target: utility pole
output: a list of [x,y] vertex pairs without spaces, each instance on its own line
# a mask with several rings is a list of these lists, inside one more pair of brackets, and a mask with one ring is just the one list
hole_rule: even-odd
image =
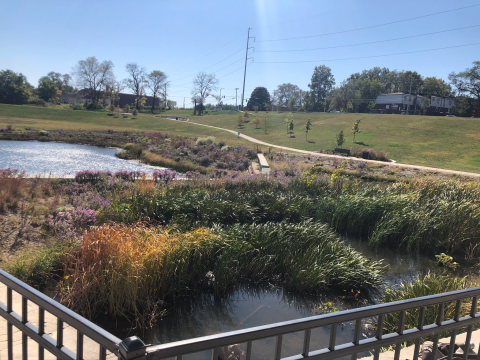
[[185,98],[184,96],[183,108],[185,111]]
[[410,104],[411,94],[412,80],[414,79],[411,79],[409,93],[409,99],[407,105],[407,113],[405,114],[409,115],[409,110]]
[[224,88],[220,88],[220,102],[218,103],[222,102],[221,98],[222,100],[221,93],[222,89],[226,89]]
[[249,46],[249,41],[250,35],[249,37],[250,29],[251,28],[248,28],[247,43],[246,53],[245,62],[244,77],[243,86],[242,99],[241,103],[242,109],[243,111],[244,101],[245,83],[246,75],[247,62]]
[[164,95],[165,99],[165,111],[167,107],[167,85],[165,82],[165,91]]
[[238,111],[237,98],[237,90],[240,88],[235,88],[236,92],[236,98],[235,96],[236,102],[236,108]]

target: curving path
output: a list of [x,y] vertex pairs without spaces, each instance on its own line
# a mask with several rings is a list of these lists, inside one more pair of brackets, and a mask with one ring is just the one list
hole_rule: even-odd
[[[327,158],[332,158],[345,159],[346,157],[339,155],[334,155],[315,152],[286,147],[272,144],[261,141],[247,135],[242,134],[238,135],[238,131],[231,130],[219,127],[208,125],[192,122],[187,119],[190,124],[207,127],[224,131],[231,133],[245,139],[250,142],[286,151],[300,153]],[[366,162],[370,163],[393,166],[404,168],[437,172],[448,174],[452,174],[471,177],[480,178],[480,173],[475,173],[451,170],[422,166],[399,163],[394,162],[388,163],[382,161],[361,159],[352,157],[348,157],[349,160]],[[178,121],[174,119],[168,119],[166,120]]]

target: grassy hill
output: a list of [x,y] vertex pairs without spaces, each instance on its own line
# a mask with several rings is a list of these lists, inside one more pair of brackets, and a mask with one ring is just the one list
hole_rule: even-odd
[[[282,146],[314,151],[334,149],[337,132],[343,130],[346,136],[346,142],[343,147],[350,148],[370,148],[380,151],[385,151],[390,158],[403,163],[436,167],[463,171],[480,172],[480,119],[420,116],[361,114],[302,113],[292,113],[295,125],[294,137],[288,136],[285,121],[287,113],[266,112],[252,113],[248,122],[239,127],[237,121],[239,113],[227,111],[211,111],[206,115],[199,117],[191,117],[192,110],[175,110],[167,113],[173,116],[190,116],[190,121],[235,130],[263,141]],[[156,131],[174,133],[192,137],[199,136],[212,135],[231,144],[247,144],[247,142],[229,133],[184,122],[176,122],[145,114],[139,114],[137,119],[114,118],[105,112],[75,111],[68,109],[41,108],[26,106],[0,105],[0,128],[12,123],[15,128],[28,127],[47,129],[102,129]],[[353,137],[350,132],[354,121],[361,117],[360,132],[356,138],[357,144],[353,143]],[[311,118],[312,128],[308,135],[308,143],[305,138],[305,123]],[[256,115],[262,120],[257,130],[253,122]],[[267,116],[267,130],[265,134],[264,121]]]

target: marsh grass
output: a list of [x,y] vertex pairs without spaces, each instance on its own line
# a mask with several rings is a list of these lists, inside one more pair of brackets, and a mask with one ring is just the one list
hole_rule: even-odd
[[440,181],[419,180],[409,183],[401,183],[390,185],[363,186],[337,193],[332,196],[319,199],[318,206],[317,219],[327,222],[340,232],[368,238],[371,246],[381,245],[398,249],[417,250],[432,255],[442,252],[463,257],[466,261],[471,261],[480,255],[480,186],[475,183],[464,183],[457,181]]
[[[326,226],[308,221],[300,224],[270,223],[259,225],[237,225],[223,230],[218,227],[212,230],[201,228],[182,233],[158,227],[149,227],[139,222],[130,226],[120,225],[104,226],[92,229],[84,235],[80,250],[65,261],[65,279],[61,285],[63,303],[90,318],[105,310],[113,316],[133,319],[141,325],[149,324],[162,313],[162,304],[175,302],[179,296],[210,287],[217,296],[224,296],[233,286],[242,282],[283,282],[288,289],[317,294],[326,289],[357,289],[368,292],[379,288],[386,267],[382,263],[370,260],[343,244]],[[207,277],[209,271],[214,276]]]
[[[430,272],[426,274],[418,277],[411,283],[403,282],[399,285],[393,285],[386,288],[380,302],[385,303],[404,300],[448,292],[465,289],[473,285],[468,281],[467,277],[458,277],[445,273],[436,273]],[[399,313],[393,313],[385,316],[384,321],[384,333],[392,333],[398,330]],[[417,328],[420,309],[413,309],[406,312],[405,321],[405,329]],[[424,325],[435,324],[437,320],[439,306],[426,306]],[[443,317],[444,321],[453,319],[454,317],[456,302],[448,302],[444,304],[444,310]],[[472,302],[471,298],[463,299],[461,303],[460,317],[468,315],[470,311]],[[449,332],[440,334],[440,338],[449,336]]]

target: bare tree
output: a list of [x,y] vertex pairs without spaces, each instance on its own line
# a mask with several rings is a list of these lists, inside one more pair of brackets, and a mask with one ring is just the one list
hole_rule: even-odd
[[111,61],[104,61],[101,63],[94,57],[89,57],[85,60],[80,60],[77,65],[73,69],[73,74],[76,79],[77,86],[88,90],[89,95],[92,102],[97,105],[102,91],[106,86],[108,84],[114,81],[113,69],[114,65]]
[[146,82],[146,68],[142,67],[135,63],[128,63],[126,66],[126,70],[130,77],[124,80],[125,85],[136,95],[136,108],[139,109],[139,98],[143,95]]
[[153,70],[150,74],[147,75],[148,82],[147,85],[151,91],[153,96],[153,100],[151,112],[153,113],[154,112],[155,100],[158,93],[161,93],[161,91],[167,83],[166,81],[167,79],[167,75],[161,71],[157,70]]
[[[219,81],[216,79],[215,74],[208,74],[204,72],[199,72],[196,76],[193,82],[192,97],[192,103],[194,98],[200,101],[195,101],[195,103],[200,103],[201,105],[199,109],[199,115],[203,114],[202,113],[203,107],[203,103],[205,99],[211,91],[216,90]],[[194,113],[195,116],[195,110]]]

